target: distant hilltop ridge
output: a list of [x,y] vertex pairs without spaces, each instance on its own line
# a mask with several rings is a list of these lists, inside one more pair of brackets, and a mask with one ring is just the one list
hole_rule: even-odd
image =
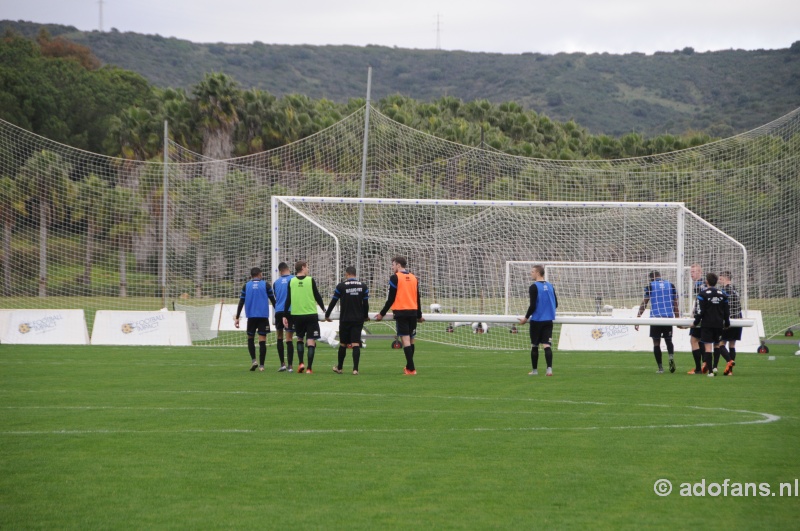
[[381,46],[331,46],[205,43],[127,32],[80,31],[71,26],[0,20],[0,29],[34,37],[43,29],[89,47],[102,62],[139,73],[160,87],[189,87],[200,81],[206,72],[222,72],[232,76],[243,88],[260,88],[278,96],[294,93],[341,102],[365,96],[367,66],[373,66],[372,98],[376,100],[396,93],[426,102],[447,96],[469,101],[513,102],[560,121],[573,119],[594,134],[620,135],[634,131],[650,136],[700,130],[721,138],[758,127],[800,106],[800,40],[780,50],[732,50],[698,53],[689,47],[671,52],[616,54],[561,53],[550,55],[536,53],[506,54],[393,48]]

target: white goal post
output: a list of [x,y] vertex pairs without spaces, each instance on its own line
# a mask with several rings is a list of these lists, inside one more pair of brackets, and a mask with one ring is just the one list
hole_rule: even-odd
[[[271,203],[271,263],[273,279],[278,277],[278,263],[306,260],[326,302],[348,265],[362,264],[358,276],[371,286],[373,314],[383,305],[392,256],[407,256],[410,270],[419,277],[424,319],[433,323],[472,321],[513,325],[528,308],[508,307],[513,283],[527,295],[529,266],[523,278],[511,278],[509,265],[538,263],[565,271],[588,267],[604,278],[603,299],[641,302],[648,271],[658,269],[678,287],[682,312],[686,312],[692,297],[688,267],[699,262],[707,273],[730,270],[741,281],[742,306],[746,309],[747,254],[743,245],[688,210],[681,202],[575,202],[303,197],[273,196]],[[595,295],[587,298],[573,288],[583,282],[583,276],[566,274],[553,281],[561,302],[556,322],[583,324],[691,324],[690,315],[668,319],[636,319],[608,316],[596,311]],[[432,303],[441,307],[442,314],[427,311]],[[737,326],[752,326],[752,320],[737,320]]]

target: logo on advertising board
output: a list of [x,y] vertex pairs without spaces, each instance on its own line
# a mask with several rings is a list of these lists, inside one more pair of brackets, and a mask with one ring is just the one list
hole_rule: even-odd
[[156,331],[160,326],[160,322],[166,319],[166,315],[159,314],[138,321],[125,323],[121,327],[122,334],[130,334],[134,332],[141,333],[146,333]]
[[38,334],[45,333],[55,330],[59,321],[63,319],[62,314],[55,314],[51,315],[48,315],[40,319],[32,321],[20,323],[17,330],[22,334],[26,334],[33,332]]
[[608,339],[612,339],[628,335],[629,331],[629,327],[626,325],[613,325],[611,326],[598,327],[591,330],[591,337],[595,340],[599,340],[603,338]]

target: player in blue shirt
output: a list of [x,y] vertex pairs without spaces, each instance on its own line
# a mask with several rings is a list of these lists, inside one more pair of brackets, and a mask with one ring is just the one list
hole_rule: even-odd
[[[644,289],[644,298],[639,308],[637,317],[641,317],[649,301],[652,306],[650,317],[665,318],[672,318],[679,315],[679,310],[677,298],[677,291],[674,285],[670,282],[663,280],[659,271],[653,271],[648,274],[650,282]],[[673,326],[650,325],[650,337],[652,338],[654,355],[658,367],[657,374],[664,374],[662,362],[661,338],[663,338],[668,351],[670,372],[674,373],[676,369],[674,358],[674,345],[672,341]],[[635,325],[635,330],[639,330],[639,325]]]
[[544,280],[545,269],[543,265],[534,265],[531,271],[531,277],[534,281],[529,288],[529,294],[530,304],[525,316],[519,320],[520,325],[529,322],[530,326],[532,372],[528,375],[538,375],[539,344],[543,345],[547,365],[546,376],[553,376],[552,363],[553,356],[551,347],[552,339],[553,322],[558,304],[554,288],[550,283]]
[[[266,344],[266,334],[270,333],[269,316],[269,302],[275,307],[276,301],[272,289],[263,277],[261,269],[255,266],[251,271],[251,278],[242,289],[235,319],[235,327],[239,328],[241,311],[244,306],[247,319],[247,340],[251,361],[250,371],[258,370],[263,372],[267,349]],[[259,362],[256,361],[255,352],[255,335],[257,331],[259,336]]]
[[[293,363],[294,351],[293,342],[294,326],[290,311],[286,304],[289,283],[294,276],[290,273],[290,269],[287,263],[281,262],[278,267],[280,277],[273,284],[273,288],[276,300],[275,309],[275,323],[277,338],[277,343],[276,345],[281,365],[278,372],[288,371],[293,373]],[[298,349],[299,362],[303,364],[303,353],[302,349]],[[285,341],[286,361],[288,361],[288,368],[285,362],[284,353],[284,337]],[[283,318],[287,317],[288,327],[284,327]]]

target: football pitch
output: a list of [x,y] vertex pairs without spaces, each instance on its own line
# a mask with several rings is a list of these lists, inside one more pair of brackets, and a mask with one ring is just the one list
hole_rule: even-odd
[[[796,529],[800,512],[800,356],[794,356],[797,345],[773,346],[769,355],[739,354],[734,377],[690,376],[691,354],[676,353],[677,373],[657,375],[652,353],[555,352],[554,377],[539,376],[529,377],[529,353],[481,351],[417,343],[417,376],[403,376],[403,351],[389,349],[389,341],[372,340],[362,354],[360,375],[354,377],[348,355],[343,376],[331,372],[337,351],[324,344],[318,348],[313,375],[278,373],[274,347],[269,348],[267,372],[250,372],[246,348],[76,347],[0,346],[0,528],[266,529],[697,528]],[[672,492],[662,497],[665,482],[671,482]]]

